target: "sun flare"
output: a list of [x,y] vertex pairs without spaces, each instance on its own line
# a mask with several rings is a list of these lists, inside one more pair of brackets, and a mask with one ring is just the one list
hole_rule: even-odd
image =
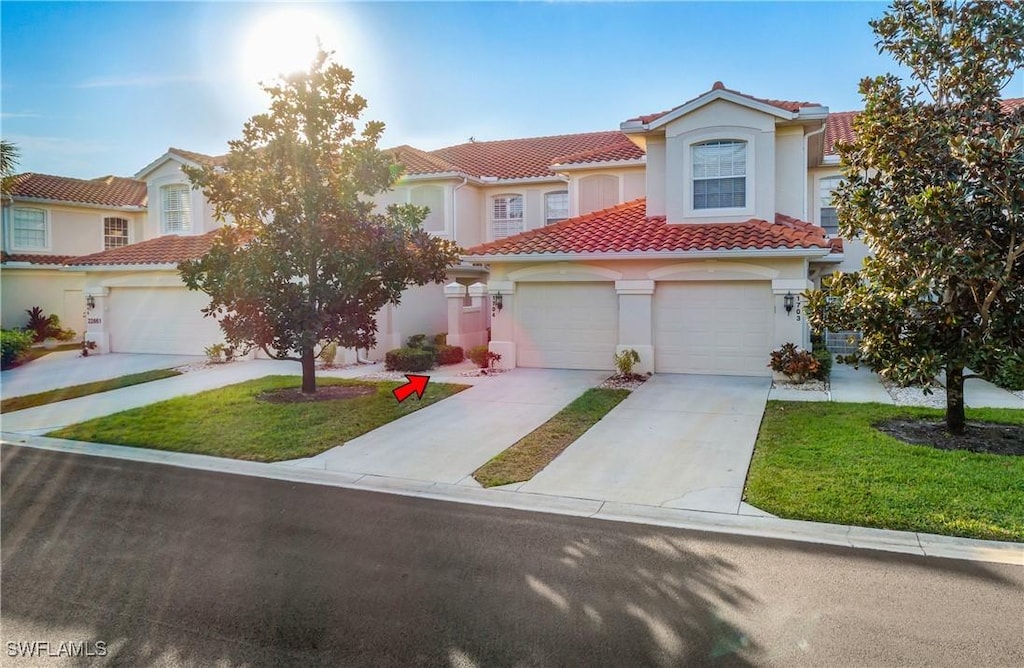
[[294,9],[285,9],[263,16],[250,28],[243,48],[242,67],[246,79],[253,82],[268,82],[281,75],[308,69],[316,53],[318,39],[329,51],[330,45],[329,25],[322,18],[309,11]]

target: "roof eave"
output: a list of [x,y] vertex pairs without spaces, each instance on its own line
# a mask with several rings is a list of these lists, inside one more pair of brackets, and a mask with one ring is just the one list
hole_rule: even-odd
[[71,200],[62,200],[47,198],[41,198],[18,195],[12,195],[10,198],[12,202],[16,202],[20,201],[30,203],[80,207],[87,208],[133,212],[143,212],[147,211],[148,207],[143,205],[110,205],[82,202]]
[[177,262],[173,263],[145,263],[123,264],[91,265],[93,264],[80,264],[68,265],[61,268],[67,271],[129,271],[152,270],[177,270],[178,266]]
[[168,151],[148,164],[135,174],[134,178],[138,180],[145,180],[144,177],[153,171],[159,166],[168,160],[173,160],[182,164],[194,167],[201,167],[200,163],[188,159],[174,152]]
[[841,159],[839,155],[833,154],[825,154],[821,161],[821,165],[836,166],[841,164]]
[[550,262],[572,260],[639,260],[662,259],[687,259],[711,257],[806,257],[815,258],[828,256],[831,252],[831,248],[811,247],[807,248],[741,249],[731,249],[688,251],[659,251],[564,253],[538,253],[463,255],[464,260],[478,262]]
[[449,172],[420,173],[414,174],[404,174],[399,177],[399,182],[408,181],[421,181],[451,179],[467,179],[471,182],[480,183],[479,179],[462,172],[449,171]]
[[555,171],[567,171],[621,167],[646,166],[646,160],[644,156],[643,158],[604,161],[584,162],[557,164],[552,164],[551,169]]

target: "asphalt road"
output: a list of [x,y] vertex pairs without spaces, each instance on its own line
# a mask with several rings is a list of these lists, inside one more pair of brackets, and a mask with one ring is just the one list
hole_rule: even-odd
[[[441,502],[5,446],[2,452],[2,642],[2,665],[185,665],[482,666],[857,665],[1024,665],[1024,568],[727,536]],[[15,658],[17,644],[47,641],[46,654],[60,653],[62,642],[102,643],[107,656],[91,659]]]

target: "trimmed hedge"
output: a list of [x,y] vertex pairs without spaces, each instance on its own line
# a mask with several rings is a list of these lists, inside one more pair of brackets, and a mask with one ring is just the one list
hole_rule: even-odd
[[15,330],[2,330],[0,333],[0,361],[5,368],[14,362],[26,351],[30,348],[34,337],[32,332],[28,332]]
[[385,368],[390,371],[398,371],[417,372],[426,371],[434,367],[435,360],[434,351],[407,347],[388,351],[385,356]]
[[437,346],[435,359],[438,365],[456,364],[462,362],[465,358],[464,349],[458,346],[451,346],[444,344]]

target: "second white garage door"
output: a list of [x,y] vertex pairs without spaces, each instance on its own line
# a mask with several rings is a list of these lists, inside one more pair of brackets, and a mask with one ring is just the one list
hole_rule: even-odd
[[653,302],[655,372],[763,376],[770,375],[768,364],[773,338],[773,299],[769,282],[657,282]]
[[223,335],[216,321],[211,318],[204,318],[200,310],[209,303],[209,296],[204,293],[192,291],[185,288],[149,287],[145,288],[112,288],[109,297],[108,328],[112,352],[203,355],[205,347],[223,341]]
[[618,338],[618,298],[612,282],[578,283],[517,283],[516,301],[518,301],[519,327],[517,334],[517,365],[524,367],[609,370],[614,368],[614,356]]

